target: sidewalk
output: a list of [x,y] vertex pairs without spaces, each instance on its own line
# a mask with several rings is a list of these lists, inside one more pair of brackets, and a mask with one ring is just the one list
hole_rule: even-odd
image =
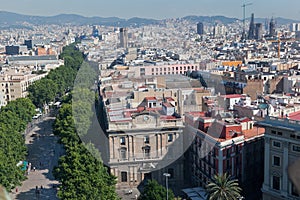
[[[28,179],[23,182],[22,186],[18,187],[18,193],[15,189],[10,195],[13,200],[32,200],[37,199],[41,200],[48,199],[54,200],[58,199],[56,196],[56,189],[53,188],[53,185],[57,185],[59,183],[54,178],[52,174],[53,167],[57,164],[59,157],[63,151],[61,145],[57,143],[58,139],[52,132],[52,124],[55,118],[53,117],[45,117],[45,118],[36,123],[35,127],[25,136],[25,142],[28,148],[28,153],[27,160],[31,165],[32,170],[29,173],[27,177]],[[36,191],[36,185],[39,188]],[[35,170],[32,169],[35,167]]]

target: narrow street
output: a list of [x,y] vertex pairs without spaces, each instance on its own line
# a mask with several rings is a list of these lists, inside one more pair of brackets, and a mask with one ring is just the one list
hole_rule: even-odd
[[59,157],[63,151],[61,145],[57,143],[58,139],[52,132],[52,125],[55,118],[47,116],[42,119],[39,119],[35,124],[32,130],[28,132],[25,138],[28,149],[28,154],[27,159],[28,163],[31,163],[31,169],[28,175],[26,180],[18,188],[11,192],[10,197],[11,195],[12,200],[34,200],[36,199],[40,200],[49,199],[54,200],[58,199],[56,196],[56,190],[55,186],[59,183],[54,178],[52,172],[53,167],[57,164]]

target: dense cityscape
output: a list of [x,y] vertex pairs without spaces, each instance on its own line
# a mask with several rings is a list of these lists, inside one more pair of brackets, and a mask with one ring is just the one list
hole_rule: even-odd
[[59,23],[37,24],[26,22],[13,26],[0,26],[0,127],[0,183],[3,187],[3,199],[65,199],[110,200],[121,199],[160,200],[164,199],[199,200],[214,199],[235,200],[294,200],[299,199],[300,113],[300,22],[272,17],[264,19],[256,18],[254,12],[243,20],[223,17],[200,21],[197,17],[175,18],[155,21],[137,20],[133,23],[108,25],[93,23],[85,24]]

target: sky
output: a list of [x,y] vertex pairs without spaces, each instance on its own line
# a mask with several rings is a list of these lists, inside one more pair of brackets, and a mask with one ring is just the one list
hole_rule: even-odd
[[93,16],[106,17],[118,17],[127,19],[133,17],[137,17],[157,19],[178,18],[190,15],[205,16],[223,15],[229,17],[243,18],[243,10],[241,6],[245,3],[250,3],[252,4],[246,7],[246,17],[250,17],[250,13],[254,13],[255,17],[271,18],[272,17],[281,17],[300,20],[300,0],[217,0],[0,0],[1,5],[0,10],[14,12],[21,14],[44,16],[51,16],[59,14],[78,14],[89,17]]

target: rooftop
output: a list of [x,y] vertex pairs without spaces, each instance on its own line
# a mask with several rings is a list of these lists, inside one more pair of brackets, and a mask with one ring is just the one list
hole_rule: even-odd
[[292,120],[288,118],[282,118],[266,116],[265,120],[264,121],[258,122],[258,125],[265,127],[274,127],[283,129],[293,131],[298,131],[300,128],[300,121],[296,120]]
[[230,94],[228,95],[222,95],[220,96],[227,99],[234,98],[241,98],[244,96],[240,94]]
[[300,111],[292,113],[290,113],[288,117],[290,120],[300,121]]

